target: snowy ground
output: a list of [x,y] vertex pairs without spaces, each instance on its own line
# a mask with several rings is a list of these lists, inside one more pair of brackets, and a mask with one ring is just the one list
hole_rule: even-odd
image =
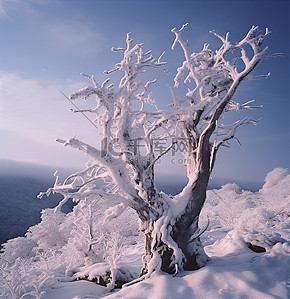
[[[87,204],[82,201],[69,213],[55,213],[49,209],[43,211],[41,223],[32,227],[26,236],[10,240],[5,244],[3,252],[0,256],[0,299],[22,298],[26,299],[39,298],[47,299],[114,298],[150,298],[154,299],[203,298],[281,298],[290,299],[290,237],[289,224],[290,176],[285,169],[276,169],[267,175],[266,182],[259,192],[244,191],[234,184],[228,184],[217,190],[208,191],[207,200],[201,215],[200,227],[205,227],[209,218],[209,226],[201,238],[210,259],[205,266],[197,271],[183,272],[174,277],[160,272],[154,272],[150,278],[120,289],[111,290],[107,287],[83,280],[75,281],[76,277],[88,276],[94,278],[99,273],[106,271],[110,262],[114,262],[119,270],[123,267],[137,278],[141,268],[141,257],[143,253],[144,243],[142,234],[138,234],[135,216],[129,209],[114,221],[101,225],[104,211],[99,211],[100,207],[91,205],[87,211]],[[85,229],[88,223],[92,226],[90,231],[98,235],[105,230],[105,239],[94,247],[95,255],[88,256],[86,252],[89,240]],[[255,252],[248,247],[257,246],[264,248],[263,252]],[[96,208],[96,219],[88,218],[88,211],[91,215]],[[103,250],[107,250],[104,258],[97,260]]]
[[[248,248],[239,232],[231,232],[225,236],[224,232],[217,230],[213,230],[206,233],[204,237],[204,242],[214,244],[205,246],[206,252],[211,258],[207,265],[203,268],[197,271],[189,272],[185,272],[174,277],[161,272],[153,274],[151,278],[145,281],[137,283],[131,286],[116,290],[109,294],[107,293],[106,288],[90,282],[80,281],[59,284],[45,294],[42,299],[53,299],[60,298],[64,299],[79,298],[150,298],[154,299],[203,298],[289,298],[289,280],[290,250],[289,245],[278,243],[269,251],[264,253],[258,253],[254,252]],[[133,253],[137,248],[132,248]],[[140,256],[142,252],[142,248],[140,248],[140,252]]]

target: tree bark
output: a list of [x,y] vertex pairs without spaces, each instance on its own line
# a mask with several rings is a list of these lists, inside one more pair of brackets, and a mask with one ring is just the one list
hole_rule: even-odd
[[[198,223],[200,213],[206,198],[206,190],[209,177],[209,173],[205,174],[199,174],[196,180],[192,186],[188,186],[191,190],[190,198],[187,206],[183,214],[177,219],[175,219],[175,224],[172,228],[170,235],[173,241],[177,244],[178,248],[182,251],[184,258],[182,262],[183,266],[183,270],[196,270],[202,267],[208,259],[205,253],[200,240],[200,231]],[[147,231],[146,235],[145,254],[143,258],[143,267],[141,272],[141,276],[148,272],[148,265],[153,255],[152,250],[152,244],[155,244],[153,249],[161,248],[157,251],[161,260],[161,270],[172,275],[177,272],[176,265],[172,264],[173,250],[170,248],[160,240],[153,240],[152,233],[154,226],[154,221],[152,231]]]

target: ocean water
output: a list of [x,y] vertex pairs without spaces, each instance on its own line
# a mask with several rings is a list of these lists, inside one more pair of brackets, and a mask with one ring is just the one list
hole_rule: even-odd
[[52,184],[51,182],[47,180],[21,176],[10,176],[6,177],[0,176],[0,243],[2,243],[9,239],[24,235],[29,227],[36,224],[40,221],[40,213],[42,209],[48,208],[52,208],[56,206],[60,198],[59,196],[52,196],[51,198],[43,197],[43,199],[38,199],[37,196],[39,192],[47,190]]

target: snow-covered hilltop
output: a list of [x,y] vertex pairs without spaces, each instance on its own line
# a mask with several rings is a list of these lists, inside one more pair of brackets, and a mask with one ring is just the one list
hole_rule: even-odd
[[[258,192],[252,192],[240,189],[236,184],[228,184],[219,189],[206,191],[208,199],[201,216],[201,227],[206,227],[210,218],[209,225],[201,237],[210,260],[206,266],[197,271],[185,272],[174,277],[161,272],[154,273],[150,279],[110,293],[111,288],[95,284],[94,282],[103,283],[100,278],[114,269],[117,279],[130,280],[137,278],[142,265],[141,261],[144,245],[144,238],[138,231],[134,213],[129,209],[119,218],[106,222],[107,213],[102,202],[87,205],[86,207],[77,205],[72,212],[66,214],[49,209],[42,211],[42,222],[30,228],[26,236],[10,240],[4,245],[4,251],[1,255],[0,282],[1,298],[19,298],[25,294],[24,298],[40,297],[45,299],[68,298],[101,298],[109,295],[109,298],[205,298],[288,298],[287,280],[289,276],[290,249],[289,242],[289,225],[290,176],[285,169],[275,169],[267,175],[263,188]],[[92,244],[91,235],[99,237],[98,243]],[[267,251],[256,252],[251,249],[262,247]],[[93,249],[88,255],[90,245]],[[90,280],[95,282],[84,281],[78,279]]]

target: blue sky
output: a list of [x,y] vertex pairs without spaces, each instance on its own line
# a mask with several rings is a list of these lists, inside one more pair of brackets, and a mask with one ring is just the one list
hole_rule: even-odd
[[[257,105],[263,105],[263,109],[249,114],[255,118],[263,118],[258,126],[242,128],[237,135],[243,147],[233,141],[231,149],[222,148],[219,152],[213,178],[239,182],[262,182],[267,172],[276,167],[289,167],[290,158],[289,99],[289,78],[290,60],[289,41],[290,15],[289,1],[284,0],[262,1],[140,1],[46,0],[0,0],[0,138],[1,144],[0,159],[5,159],[51,165],[57,167],[81,168],[86,160],[81,153],[68,149],[55,142],[56,137],[65,139],[74,136],[99,147],[101,137],[94,127],[83,117],[70,112],[71,105],[60,93],[58,88],[69,94],[88,84],[86,80],[79,76],[80,72],[95,75],[98,81],[103,81],[106,77],[102,72],[111,68],[122,58],[117,54],[110,51],[112,46],[123,46],[127,32],[132,32],[137,42],[143,42],[145,49],[152,50],[157,57],[165,50],[164,60],[168,62],[169,76],[153,70],[149,78],[157,78],[159,86],[153,88],[153,95],[160,107],[165,108],[171,101],[167,83],[172,85],[176,69],[182,62],[183,57],[180,49],[170,50],[174,37],[170,30],[187,22],[191,23],[183,36],[189,40],[191,51],[200,51],[205,42],[209,43],[213,49],[219,46],[218,40],[208,32],[213,29],[222,34],[229,31],[232,43],[241,39],[253,24],[258,25],[263,31],[267,26],[272,31],[266,40],[270,53],[283,53],[283,57],[272,58],[263,62],[258,67],[254,74],[266,74],[271,71],[271,77],[265,80],[244,82],[234,98],[242,103],[255,98]],[[185,168],[181,165],[172,165],[164,163],[159,168],[158,172],[177,177]]]

